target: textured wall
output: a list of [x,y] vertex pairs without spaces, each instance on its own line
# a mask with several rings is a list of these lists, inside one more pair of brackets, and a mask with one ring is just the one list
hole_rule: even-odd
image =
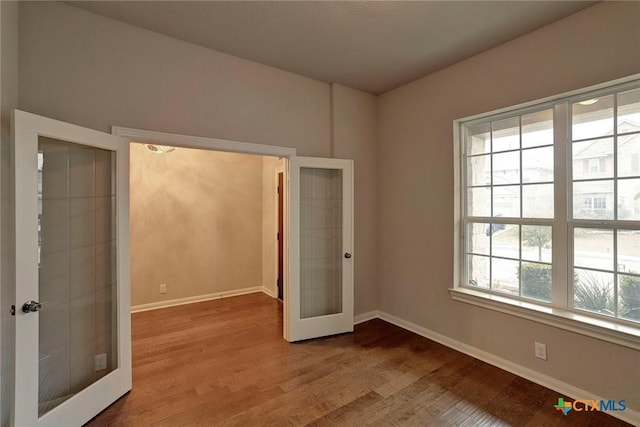
[[[453,120],[638,73],[640,69],[640,2],[605,2],[455,65],[382,95],[379,100],[379,220],[381,309],[426,328],[606,398],[625,399],[633,409],[640,410],[640,352],[481,308],[452,301],[447,289],[453,286]],[[533,340],[547,343],[550,359],[546,362],[533,358]]]
[[[262,160],[260,156],[178,148],[173,153],[155,154],[140,144],[131,144],[131,260],[132,306],[257,286],[262,286]],[[167,294],[159,294],[159,284],[167,284]]]

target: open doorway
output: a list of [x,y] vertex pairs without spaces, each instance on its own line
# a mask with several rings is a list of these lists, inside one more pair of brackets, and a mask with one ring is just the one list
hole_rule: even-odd
[[284,181],[285,160],[280,157],[133,143],[131,147],[130,189],[131,245],[131,305],[134,312],[262,291],[275,299],[279,294],[278,279],[284,277],[277,267],[280,263],[277,224],[283,223],[278,216],[285,208],[278,206],[277,180],[280,175]]

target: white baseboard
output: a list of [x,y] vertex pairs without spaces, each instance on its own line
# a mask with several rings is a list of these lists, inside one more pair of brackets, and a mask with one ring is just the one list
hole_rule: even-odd
[[264,286],[262,286],[260,290],[267,295],[273,298],[277,298],[277,296],[274,290]]
[[259,292],[263,292],[271,296],[271,294],[267,292],[265,287],[261,286],[256,286],[235,290],[225,291],[191,297],[182,298],[157,302],[131,306],[131,313],[135,313],[140,312],[164,308],[199,302],[236,296]]
[[[574,399],[607,400],[612,397],[606,399],[562,381],[538,372],[474,347],[458,341],[382,311],[372,311],[354,317],[354,325],[377,317],[388,322],[475,358],[526,379],[547,388],[556,391],[560,394]],[[605,412],[610,415],[633,425],[640,425],[640,412],[628,408],[622,412]]]
[[376,310],[372,310],[374,311],[371,311],[354,316],[354,326],[356,325],[373,319],[380,318],[380,312]]

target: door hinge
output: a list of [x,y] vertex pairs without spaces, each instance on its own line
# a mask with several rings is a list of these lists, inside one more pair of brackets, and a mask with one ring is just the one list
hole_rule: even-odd
[[278,231],[277,236],[277,240],[280,240],[280,235]]
[[15,316],[15,305],[11,305],[10,315],[11,314],[13,316]]

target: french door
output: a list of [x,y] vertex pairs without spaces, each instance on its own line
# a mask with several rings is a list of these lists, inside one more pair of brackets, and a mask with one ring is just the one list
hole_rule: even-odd
[[[16,110],[13,121],[16,220],[15,349],[15,375],[12,426],[81,426],[132,388],[129,262],[129,139],[103,133]],[[349,160],[295,157],[291,155],[289,165],[289,247],[285,254],[285,339],[295,341],[353,331],[353,162]],[[221,141],[198,139],[198,145],[191,148],[211,148]]]
[[15,320],[15,381],[12,426],[80,426],[131,389],[131,359],[129,255],[129,141],[122,138],[16,110],[13,121],[14,148],[16,245]]
[[353,331],[353,164],[352,160],[297,157],[291,157],[289,162],[290,182],[290,222],[289,291],[285,298],[285,337],[289,342]]

